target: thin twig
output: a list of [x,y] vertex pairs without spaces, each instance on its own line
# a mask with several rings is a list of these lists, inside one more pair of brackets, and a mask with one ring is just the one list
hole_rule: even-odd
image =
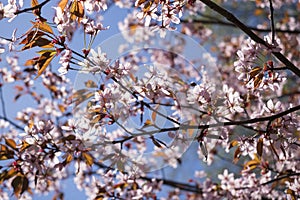
[[22,131],[24,131],[24,128],[20,126],[11,120],[3,116],[0,116],[0,120],[1,119],[8,122],[10,124],[16,128]]
[[[217,25],[233,27],[238,28],[235,24],[228,22],[226,22],[222,20],[212,20],[194,19],[191,20],[187,19],[183,19],[182,18],[181,23],[199,23],[206,24]],[[294,30],[275,29],[274,28],[275,32],[282,33],[296,34],[300,34],[300,30],[296,29]],[[261,32],[270,32],[273,31],[269,28],[263,29],[264,28],[259,28],[251,26],[246,26],[250,29],[254,31]]]

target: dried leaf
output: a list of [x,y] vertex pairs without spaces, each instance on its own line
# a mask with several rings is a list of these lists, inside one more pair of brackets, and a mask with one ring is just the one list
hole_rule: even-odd
[[156,121],[157,113],[158,112],[154,112],[159,109],[159,105],[155,107],[153,112],[152,113],[151,118],[154,123]]
[[32,21],[30,22],[34,25],[33,27],[39,30],[41,30],[48,33],[53,34],[53,30],[52,29],[48,24],[46,21],[42,21],[32,22]]
[[240,157],[241,153],[240,147],[238,147],[235,152],[234,155],[233,163],[235,163],[235,165],[238,161]]
[[68,154],[65,160],[65,163],[68,164],[73,160],[73,156],[70,154]]
[[75,18],[78,18],[78,22],[80,22],[84,15],[84,9],[80,1],[76,0],[71,4],[70,12],[71,14],[71,20],[73,20],[73,21],[77,19]]
[[136,5],[137,6],[139,6],[148,0],[139,0]]
[[93,158],[90,154],[83,152],[82,155],[85,160],[87,165],[90,166],[92,166],[93,162],[94,164],[94,159]]
[[16,176],[13,180],[11,184],[13,188],[15,196],[18,197],[22,194],[28,189],[29,183],[28,178],[23,175],[20,175]]
[[14,151],[13,151],[9,149],[4,145],[0,145],[1,149],[0,154],[0,160],[6,160],[14,158]]
[[85,86],[88,88],[98,88],[97,84],[93,81],[91,80],[89,80],[85,82]]
[[159,148],[163,148],[161,144],[153,137],[151,137],[151,139],[154,145],[158,147]]
[[150,121],[152,120],[147,119],[144,124],[144,126],[149,126],[154,124]]
[[20,151],[22,151],[29,147],[30,146],[32,146],[24,140],[22,142],[22,147],[21,145]]
[[56,51],[54,50],[48,50],[42,54],[37,62],[38,71],[38,75],[34,78],[36,79],[41,75],[50,63],[56,54]]
[[30,30],[32,31],[28,31],[27,35],[26,33],[26,38],[25,38],[18,44],[27,44],[34,40],[34,38],[37,38],[42,36],[46,34],[42,32],[37,30]]
[[61,112],[64,113],[66,110],[65,106],[61,104],[59,104],[58,107]]
[[39,5],[38,1],[36,0],[31,0],[31,7],[35,7],[35,6]]
[[254,14],[256,16],[262,15],[264,12],[264,10],[260,8],[256,8],[258,9],[255,9]]
[[236,140],[232,140],[234,141],[231,141],[229,148],[230,149],[233,147],[238,145],[238,141]]
[[16,149],[16,144],[14,140],[12,139],[6,139],[5,137],[5,143],[10,147],[14,149]]
[[254,89],[257,89],[260,85],[262,81],[263,75],[261,72],[254,80]]
[[9,172],[8,170],[4,170],[1,174],[0,172],[0,184],[2,184],[2,182],[11,178],[17,174],[17,172],[14,168],[10,168]]
[[255,169],[259,164],[260,166],[261,161],[258,157],[257,154],[254,154],[254,158],[246,163],[244,166],[244,169],[247,170],[251,170]]
[[58,7],[60,7],[63,12],[68,2],[68,0],[61,0],[59,4],[58,3]]
[[250,81],[252,79],[262,71],[262,68],[258,66],[255,67],[251,70],[249,74],[250,76]]
[[153,2],[152,1],[148,1],[144,6],[143,8],[143,12],[146,13],[149,11]]
[[45,38],[41,37],[37,37],[32,41],[31,41],[28,43],[23,47],[22,48],[21,50],[24,51],[24,50],[32,48],[38,46],[44,48],[50,48],[54,47],[54,44],[49,40]]
[[257,144],[257,153],[261,158],[263,151],[263,138],[259,138]]

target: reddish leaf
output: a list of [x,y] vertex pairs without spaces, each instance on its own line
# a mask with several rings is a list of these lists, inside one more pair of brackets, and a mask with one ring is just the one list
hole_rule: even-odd
[[21,50],[24,51],[24,50],[32,48],[38,46],[44,48],[50,48],[54,47],[54,44],[49,40],[45,38],[41,37],[38,37],[34,38],[34,40],[28,43],[23,47],[22,48]]
[[83,154],[82,152],[82,155],[83,157],[86,162],[86,164],[89,166],[93,166],[91,165],[95,162],[94,161],[93,157],[89,154],[84,152]]
[[235,146],[238,145],[238,141],[236,140],[232,140],[234,141],[231,141],[229,148],[230,149]]
[[40,31],[35,30],[31,30],[26,34],[26,38],[25,38],[19,43],[22,44],[27,44],[34,40],[34,38],[37,38],[42,36],[46,34]]
[[97,88],[98,87],[96,83],[94,81],[90,80],[89,80],[85,82],[85,86],[89,88]]
[[24,193],[22,192],[24,192],[28,189],[29,183],[28,178],[23,175],[17,175],[13,180],[11,184],[13,188],[15,196],[20,197],[18,196]]
[[10,147],[14,149],[16,149],[16,144],[14,140],[12,139],[6,139],[5,137],[5,143]]
[[73,21],[77,19],[75,18],[78,18],[78,22],[80,22],[84,15],[84,10],[83,6],[80,1],[76,0],[72,2],[70,10],[71,16],[71,20],[73,20]]
[[263,138],[259,138],[257,144],[257,153],[261,158],[263,151]]
[[48,24],[46,21],[40,21],[32,22],[32,21],[30,22],[34,25],[33,27],[39,30],[41,30],[48,33],[53,34],[53,30],[52,29]]
[[58,3],[58,7],[60,7],[63,12],[68,2],[68,0],[61,0],[59,4]]
[[241,153],[240,147],[238,147],[235,152],[234,155],[234,157],[233,162],[236,163],[237,163],[240,157]]
[[38,74],[35,79],[37,79],[44,71],[50,63],[56,54],[56,51],[54,50],[48,50],[44,52],[43,52],[36,64],[38,68]]

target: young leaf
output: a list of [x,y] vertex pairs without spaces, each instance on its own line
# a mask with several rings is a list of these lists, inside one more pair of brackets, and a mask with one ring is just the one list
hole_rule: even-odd
[[39,4],[37,0],[31,0],[31,7],[34,7],[38,5]]
[[60,7],[63,12],[68,2],[68,0],[61,0],[59,4],[58,3],[58,7]]
[[157,115],[157,112],[154,112],[159,109],[159,105],[155,107],[153,112],[152,113],[151,118],[153,123],[154,122],[155,123]]
[[25,38],[18,44],[27,44],[34,40],[34,39],[42,36],[46,33],[44,33],[40,31],[34,30],[30,30],[30,32],[29,30],[27,34],[26,32],[26,38]]
[[139,0],[136,4],[136,6],[139,6],[145,2],[147,1],[145,0]]
[[34,78],[36,79],[41,75],[50,63],[56,54],[56,51],[50,49],[43,53],[42,54],[37,62],[38,71],[38,75]]
[[80,1],[76,0],[71,4],[70,12],[71,14],[71,20],[74,20],[72,21],[76,20],[77,16],[78,18],[78,22],[80,22],[84,15],[84,10],[83,6]]
[[48,33],[53,34],[53,30],[52,29],[48,24],[46,21],[40,22],[42,21],[32,22],[32,21],[30,22],[34,25],[33,27],[39,30],[41,30]]
[[263,78],[263,74],[261,72],[254,80],[254,89],[257,89],[260,85],[261,83]]
[[251,70],[249,74],[250,74],[250,81],[252,79],[258,74],[262,71],[262,68],[258,66],[255,67]]
[[[40,17],[41,11],[40,13],[40,8],[32,10],[32,13],[39,17]],[[39,5],[38,1],[36,0],[31,0],[31,6],[32,8]]]
[[24,51],[24,50],[32,48],[38,46],[44,48],[52,48],[54,45],[51,41],[45,38],[41,37],[36,37],[36,38],[28,43],[23,47],[22,48],[21,50]]
[[144,6],[143,8],[143,12],[146,13],[149,11],[153,2],[152,1],[148,1]]
[[94,81],[90,80],[89,80],[85,82],[85,86],[88,88],[97,88],[98,87],[96,83]]
[[14,149],[16,149],[16,144],[14,140],[12,139],[6,139],[5,137],[5,143],[10,147]]
[[20,197],[18,196],[24,193],[22,192],[24,192],[28,189],[29,183],[28,178],[23,175],[17,175],[13,180],[11,184],[13,188],[15,196],[18,197]]
[[240,147],[238,147],[235,152],[234,155],[233,163],[235,163],[235,165],[238,161],[240,157],[241,153]]
[[256,154],[254,154],[254,158],[246,163],[244,166],[244,169],[247,170],[251,170],[255,169],[259,164],[260,166],[260,162],[261,162],[259,158],[258,158]]
[[95,162],[94,161],[93,157],[89,154],[84,152],[85,153],[82,153],[83,158],[85,159],[86,163],[88,166],[93,166],[91,165]]

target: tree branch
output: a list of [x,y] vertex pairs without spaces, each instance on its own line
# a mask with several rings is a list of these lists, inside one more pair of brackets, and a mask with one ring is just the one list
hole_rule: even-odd
[[[235,24],[228,22],[227,22],[220,20],[212,20],[194,19],[191,20],[187,19],[182,19],[181,22],[184,23],[199,23],[206,24],[217,25],[233,27],[238,28]],[[287,30],[279,29],[275,29],[274,28],[275,32],[282,33],[296,34],[300,34],[300,30],[296,29],[297,30]],[[250,29],[254,31],[261,32],[270,32],[273,30],[266,28],[268,29],[256,28],[258,27],[246,26]]]
[[32,11],[36,9],[40,9],[46,4],[51,1],[49,0],[45,0],[45,1],[33,7],[27,8],[20,10],[17,11],[13,14],[17,15],[25,12]]
[[24,131],[24,128],[20,126],[14,122],[3,116],[0,116],[0,119],[4,119],[3,120],[8,122],[13,126],[18,129],[22,131]]
[[270,19],[271,27],[271,31],[272,37],[271,35],[272,44],[276,43],[275,42],[275,32],[274,17],[274,10],[272,0],[269,0],[270,12]]
[[117,144],[119,143],[122,144],[126,141],[130,140],[137,136],[151,135],[159,133],[167,132],[172,131],[184,130],[195,129],[195,130],[206,129],[216,127],[228,126],[235,125],[240,125],[251,124],[259,122],[272,121],[276,119],[296,111],[300,109],[300,105],[293,107],[282,112],[277,114],[265,117],[249,119],[250,120],[235,121],[223,122],[207,125],[186,125],[182,124],[178,127],[162,128],[158,130],[141,132],[139,133],[132,133],[132,135],[127,137],[125,137],[121,140],[107,141],[108,143]]
[[[231,13],[225,9],[221,7],[212,1],[210,0],[199,0],[213,10],[220,14],[224,17],[229,21],[236,25],[239,28],[251,38],[252,40],[265,46],[268,48],[270,47],[270,44],[269,44],[257,35],[243,23],[239,20]],[[297,75],[299,78],[300,76],[300,69],[299,69],[292,63],[282,54],[279,52],[272,52],[273,55],[284,64],[285,64],[287,68]]]

